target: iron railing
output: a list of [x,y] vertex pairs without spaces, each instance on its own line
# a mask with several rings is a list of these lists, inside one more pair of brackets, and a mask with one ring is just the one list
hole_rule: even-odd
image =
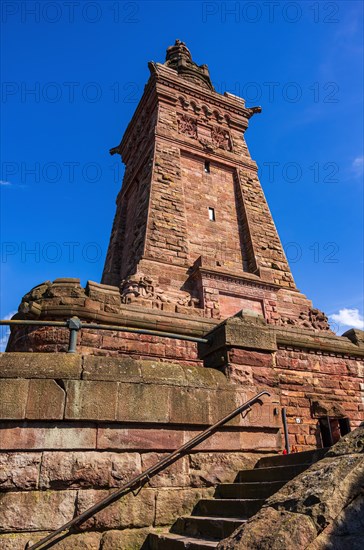
[[209,344],[210,340],[202,338],[181,334],[149,329],[144,329],[111,325],[106,325],[94,323],[84,323],[77,317],[73,317],[65,321],[52,321],[30,320],[0,320],[0,325],[17,326],[42,326],[66,328],[69,330],[69,336],[68,353],[76,353],[78,332],[83,329],[105,330],[121,332],[133,333],[149,335],[194,342]]
[[132,479],[110,495],[100,501],[34,544],[25,546],[27,550],[36,550],[52,540],[58,535],[67,531],[69,532],[72,528],[84,522],[92,516],[112,503],[121,497],[137,489],[141,489],[145,483],[149,481],[151,477],[155,475],[184,456],[199,444],[211,436],[221,427],[241,413],[250,408],[254,404],[258,402],[263,395],[271,396],[269,392],[264,390],[259,393],[219,421],[196,436],[176,450],[171,453],[151,467]]

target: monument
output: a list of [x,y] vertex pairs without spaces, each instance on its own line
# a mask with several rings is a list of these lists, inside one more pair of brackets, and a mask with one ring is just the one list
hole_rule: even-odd
[[0,356],[1,418],[0,458],[4,465],[5,512],[0,544],[39,538],[87,508],[108,492],[231,411],[258,392],[268,389],[270,397],[156,478],[135,497],[121,500],[83,524],[82,533],[71,535],[87,548],[138,548],[150,531],[171,525],[178,515],[190,512],[197,501],[211,497],[216,483],[232,481],[240,468],[253,466],[262,455],[282,452],[287,443],[298,451],[327,447],[362,422],[364,407],[364,332],[353,329],[338,337],[330,329],[327,318],[296,287],[244,137],[251,118],[262,110],[258,107],[247,107],[243,98],[214,91],[207,66],[195,63],[186,45],[178,40],[167,51],[165,63],[149,63],[150,76],[141,99],[121,141],[110,153],[121,155],[125,170],[101,283],[89,281],[84,289],[77,278],[42,282],[23,297],[14,320],[64,323],[72,318],[77,335],[76,353],[68,354],[68,329],[61,326],[12,326],[7,352]]

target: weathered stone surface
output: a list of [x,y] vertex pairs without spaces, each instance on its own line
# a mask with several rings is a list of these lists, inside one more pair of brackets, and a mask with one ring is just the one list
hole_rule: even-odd
[[254,516],[254,521],[249,520],[244,531],[241,529],[236,530],[233,535],[218,545],[218,550],[231,550],[235,549],[254,550],[291,550],[304,549],[316,534],[316,529],[311,519],[307,516],[292,513],[285,511],[278,511],[272,508],[268,508]]
[[97,448],[100,449],[138,450],[150,450],[171,451],[176,449],[184,443],[184,432],[177,430],[165,428],[120,428],[115,426],[98,427]]
[[210,395],[206,390],[194,388],[181,388],[173,387],[171,389],[170,404],[170,414],[169,419],[171,423],[178,424],[210,424],[210,413],[209,409],[210,401]]
[[105,550],[140,550],[148,535],[148,534],[154,530],[150,528],[143,528],[139,529],[110,530],[102,535],[101,549]]
[[37,489],[39,481],[39,472],[41,460],[41,453],[18,453],[14,454],[8,453],[0,453],[0,490],[18,490]]
[[[229,391],[221,389],[214,392],[209,392],[209,410],[210,424],[214,424],[219,421],[232,412],[240,405],[246,401],[246,395],[242,398],[241,394],[236,389],[231,388]],[[243,422],[240,414],[227,423],[226,426],[237,426]],[[249,421],[247,418],[246,421],[249,425]]]
[[[61,536],[55,538],[57,550],[99,550],[102,533],[92,532],[73,535]],[[48,532],[30,532],[26,533],[22,533],[0,534],[0,548],[3,550],[24,550],[27,543],[34,544],[50,533]]]
[[351,455],[364,454],[364,423],[361,427],[352,432],[349,436],[345,437],[340,440],[330,449],[328,451],[325,456],[328,457],[337,457],[350,454]]
[[364,483],[364,455],[347,455],[338,457],[325,458],[312,466],[297,478],[293,480],[268,500],[267,504],[279,510],[286,510],[310,516],[313,520],[317,530],[321,530],[334,520],[343,507],[359,492]]
[[4,423],[1,431],[0,446],[0,450],[19,450],[70,449],[92,449],[96,448],[96,428],[93,427],[77,426],[68,423],[43,425],[44,423],[31,422],[22,423],[16,426],[12,423]]
[[[340,549],[340,532],[347,535],[350,531],[345,521],[352,522],[354,531],[359,532],[363,527],[362,519],[358,519],[363,503],[364,471],[364,449],[360,444],[360,452],[356,443],[362,440],[364,429],[363,425],[355,431],[349,434],[333,447],[329,457],[325,457],[285,485],[277,493],[270,497],[259,513],[238,529],[227,539],[219,544],[219,550],[240,549],[252,549],[263,550],[283,548],[293,549],[298,548],[336,548],[333,541],[337,541]],[[318,536],[326,531],[326,535],[322,534],[321,543]],[[347,543],[354,542],[349,536]],[[352,546],[342,546],[347,548]]]
[[[56,548],[60,550],[99,550],[102,534],[95,532],[88,533],[83,533],[79,534],[56,537],[54,540]],[[38,532],[36,535],[31,533],[28,540],[32,541],[34,544],[38,539],[43,538],[38,536]],[[24,546],[18,548],[23,550]],[[16,549],[19,547],[14,547],[14,550]],[[9,549],[13,550],[11,546]],[[46,532],[42,535],[45,536]]]
[[194,453],[189,456],[191,483],[192,487],[211,486],[221,483],[232,483],[235,479],[237,474],[240,470],[253,468],[258,460],[264,455],[257,453]]
[[[135,527],[138,528],[153,525],[155,514],[155,489],[144,488],[135,496],[131,493],[129,493],[96,514],[80,526],[82,530],[95,529],[99,530],[112,529],[119,529]],[[110,494],[110,491],[80,490],[78,493],[77,505],[76,509],[77,513],[81,513]]]
[[12,353],[0,353],[0,378],[31,378],[76,379],[80,378],[82,357],[77,354],[53,354],[51,358],[46,354],[33,352],[33,353],[10,352]]
[[205,488],[207,489],[186,489],[182,490],[178,489],[160,489],[157,493],[156,504],[155,526],[171,525],[177,517],[190,514],[194,506],[200,499],[212,497],[214,489]]
[[126,384],[120,383],[118,387],[118,403],[116,419],[125,422],[135,422],[168,423],[169,419],[170,397],[171,387],[151,384]]
[[42,538],[49,534],[48,532],[30,532],[26,533],[16,533],[0,534],[0,548],[3,550],[24,550],[28,542],[35,543],[39,541]]
[[29,492],[11,492],[3,494],[0,501],[0,532],[9,531],[52,530],[72,519],[73,515],[76,496],[76,492],[68,491],[62,491],[58,492],[50,491],[31,491]]
[[42,489],[55,488],[64,488],[68,487],[77,488],[100,488],[117,487],[141,473],[141,462],[140,455],[136,453],[120,453],[98,452],[91,451],[87,452],[60,452],[44,452],[42,462],[40,476],[40,486]]
[[88,380],[106,380],[130,382],[139,382],[142,380],[140,362],[134,359],[123,357],[123,358],[88,356],[84,356],[83,375],[83,379]]
[[345,508],[341,512],[329,526],[317,537],[315,541],[308,546],[307,550],[360,550],[363,548],[364,532],[364,495],[360,494]]
[[27,400],[29,381],[20,379],[7,379],[3,380],[0,380],[0,419],[11,419],[13,420],[25,418],[25,412]]
[[30,380],[29,385],[26,410],[25,417],[30,420],[59,420],[63,419],[65,402],[65,390],[54,380]]
[[[188,487],[190,483],[188,457],[187,456],[178,460],[158,474],[152,477],[148,483],[150,487]],[[141,455],[142,467],[143,471],[156,464],[168,455],[167,453],[157,453],[144,453]]]
[[[204,452],[217,451],[254,451],[258,448],[261,452],[268,451],[275,451],[281,447],[281,435],[278,430],[270,431],[261,430],[253,431],[231,431],[226,429],[217,432],[203,442],[196,446],[196,450]],[[194,436],[198,432],[189,430],[184,434],[186,442]]]
[[189,366],[184,369],[185,374],[188,385],[192,386],[209,388],[214,389],[224,389],[230,385],[224,373],[218,371],[214,368],[202,368],[198,366]]
[[65,386],[67,395],[65,413],[65,419],[76,420],[115,420],[116,416],[117,388],[117,384],[106,381],[82,381],[66,381]]
[[262,315],[242,311],[238,314],[227,319],[211,331],[207,337],[212,339],[212,345],[202,344],[199,347],[201,356],[205,358],[219,349],[225,346],[266,351],[271,352],[276,350],[276,339],[274,330],[268,326]]
[[[179,365],[163,362],[150,362],[145,361],[141,362],[141,375],[143,382],[148,383],[146,384],[155,383],[182,386],[189,385],[186,377],[185,368]],[[203,370],[203,367],[190,368],[189,370],[194,372]],[[198,377],[196,372],[195,378],[197,381]]]

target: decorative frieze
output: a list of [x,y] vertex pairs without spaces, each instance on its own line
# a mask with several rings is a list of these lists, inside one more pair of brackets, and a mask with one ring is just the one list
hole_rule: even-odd
[[193,297],[187,292],[179,292],[170,290],[166,291],[156,285],[152,278],[139,274],[122,281],[120,288],[122,303],[127,304],[135,303],[133,304],[149,305],[161,309],[168,309],[163,307],[163,304],[170,304],[172,307],[179,306],[195,308],[199,307],[199,299]]

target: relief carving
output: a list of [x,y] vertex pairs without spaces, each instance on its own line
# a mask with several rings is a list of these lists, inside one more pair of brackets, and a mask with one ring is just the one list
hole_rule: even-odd
[[175,306],[179,306],[195,308],[199,306],[199,300],[192,297],[188,292],[166,291],[156,286],[152,279],[149,277],[139,274],[122,281],[120,289],[122,303],[127,304],[136,303],[136,304],[154,306],[160,309],[163,309],[163,304],[170,304]]
[[178,129],[179,133],[181,133],[193,139],[197,139],[197,122],[195,119],[191,118],[186,115],[182,114],[178,116]]
[[317,309],[312,308],[307,311],[301,312],[298,318],[289,318],[283,317],[279,319],[279,324],[285,326],[296,326],[304,328],[320,330],[331,330],[328,321],[328,317],[321,311]]
[[232,149],[230,137],[228,131],[221,128],[215,127],[214,126],[211,130],[211,136],[213,145],[217,148],[221,148],[228,151],[231,151]]

